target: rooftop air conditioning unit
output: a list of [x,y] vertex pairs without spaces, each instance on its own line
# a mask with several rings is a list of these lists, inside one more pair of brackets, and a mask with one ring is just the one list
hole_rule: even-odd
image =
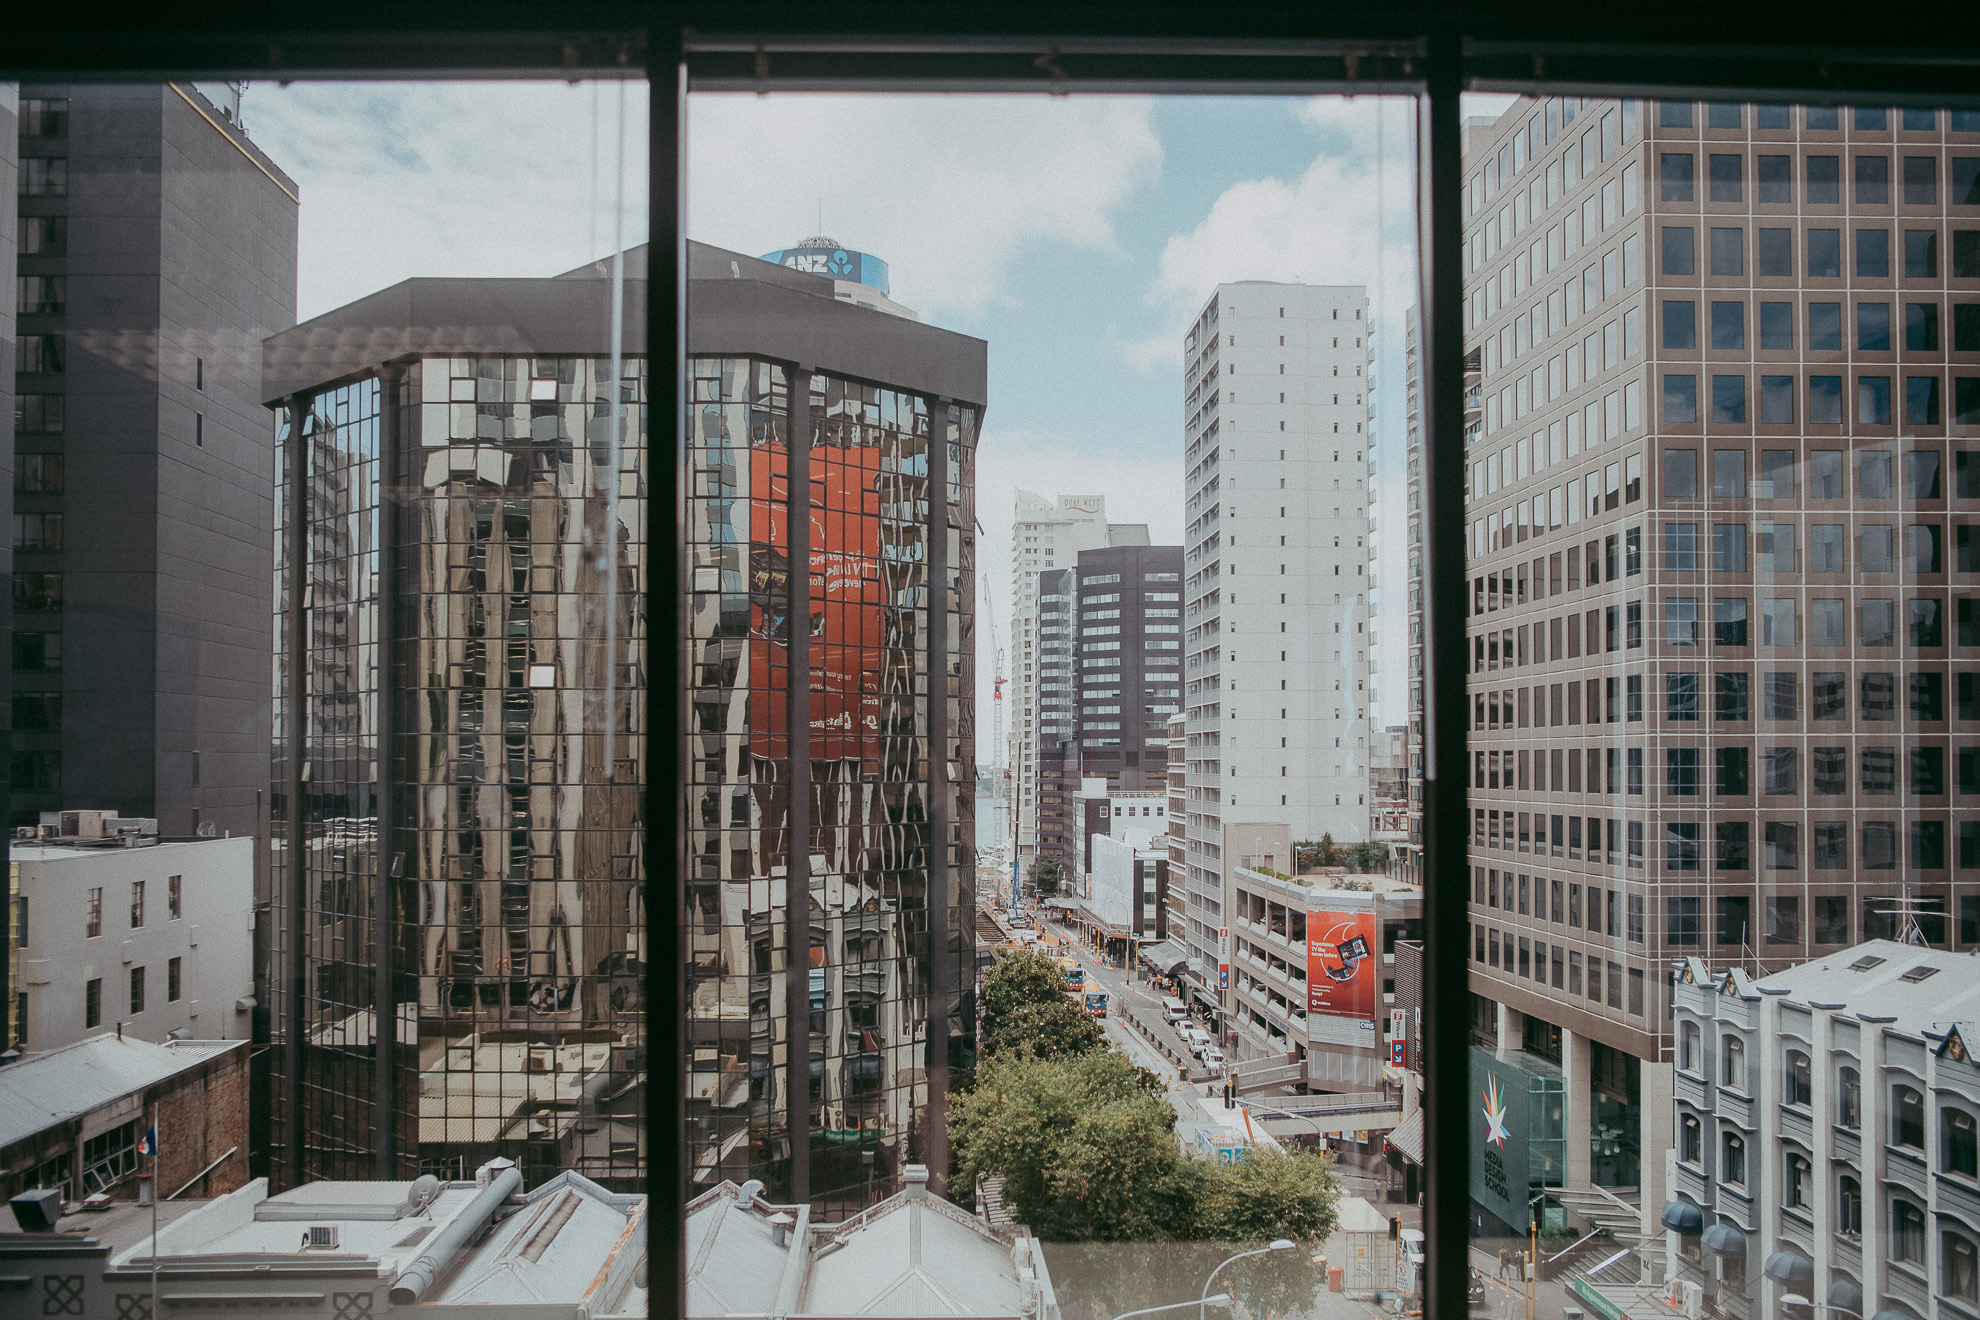
[[322,1249],[333,1250],[338,1248],[340,1239],[338,1225],[310,1225],[307,1231],[306,1249],[315,1250]]
[[105,825],[114,813],[101,810],[62,810],[59,814],[59,833],[64,837],[91,839],[105,837]]

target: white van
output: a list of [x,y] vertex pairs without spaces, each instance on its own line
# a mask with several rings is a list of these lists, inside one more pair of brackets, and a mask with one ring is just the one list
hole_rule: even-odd
[[1195,1027],[1185,1027],[1182,1032],[1192,1054],[1200,1058],[1206,1049],[1212,1048],[1212,1039],[1208,1034]]
[[1188,1011],[1186,1006],[1180,999],[1173,997],[1165,997],[1161,1002],[1161,1009],[1164,1020],[1171,1025],[1180,1026],[1188,1021]]
[[1212,1069],[1221,1069],[1225,1062],[1225,1056],[1216,1046],[1207,1046],[1201,1050],[1201,1059],[1205,1066]]

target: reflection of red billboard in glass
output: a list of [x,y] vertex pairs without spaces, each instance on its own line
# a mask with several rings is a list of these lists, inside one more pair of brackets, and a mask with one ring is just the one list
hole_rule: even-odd
[[1307,913],[1308,1012],[1373,1020],[1380,997],[1381,943],[1377,918],[1373,912],[1346,913],[1311,911]]
[[[810,707],[811,755],[814,760],[878,759],[880,713],[879,671],[884,635],[880,574],[878,447],[821,447],[810,451],[812,497],[810,566],[813,579],[810,658],[812,670]],[[755,693],[778,694],[751,709],[751,742],[765,744],[762,754],[774,758],[788,756],[786,703],[781,699],[787,656],[783,626],[788,560],[788,459],[781,446],[756,448],[751,463],[751,592],[760,593],[751,605],[750,683]]]

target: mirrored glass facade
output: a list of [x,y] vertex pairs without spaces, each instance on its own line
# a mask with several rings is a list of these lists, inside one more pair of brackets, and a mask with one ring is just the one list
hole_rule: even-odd
[[[755,358],[693,358],[690,365],[689,744],[690,1154],[695,1186],[762,1178],[776,1200],[808,1201],[839,1219],[890,1192],[904,1163],[946,1164],[943,1097],[951,1070],[970,1065],[974,1033],[973,469],[978,408]],[[791,566],[802,559],[811,571],[793,584]],[[810,1155],[794,1160],[799,1131]]]
[[531,1185],[565,1168],[625,1189],[641,1179],[643,894],[638,791],[643,750],[644,361],[598,356],[422,356],[394,361],[352,384],[295,396],[280,410],[274,875],[275,1166],[280,1180],[466,1175],[495,1155],[517,1160]]

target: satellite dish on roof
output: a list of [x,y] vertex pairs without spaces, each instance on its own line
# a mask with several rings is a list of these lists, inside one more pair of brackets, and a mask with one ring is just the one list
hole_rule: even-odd
[[423,1211],[433,1204],[440,1196],[442,1189],[441,1183],[434,1175],[426,1174],[416,1179],[409,1190],[408,1198],[416,1214]]

